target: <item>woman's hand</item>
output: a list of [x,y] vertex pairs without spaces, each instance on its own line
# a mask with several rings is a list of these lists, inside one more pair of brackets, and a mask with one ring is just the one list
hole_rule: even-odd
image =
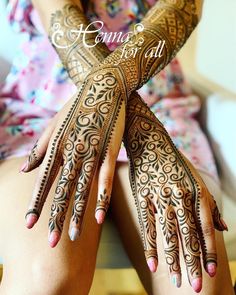
[[181,284],[181,273],[179,257],[180,243],[187,268],[189,281],[195,291],[200,292],[202,284],[202,274],[200,258],[202,252],[204,267],[210,276],[215,276],[217,261],[214,227],[219,230],[228,229],[220,217],[220,213],[214,200],[200,176],[190,163],[176,148],[163,126],[145,104],[137,93],[133,93],[129,100],[127,108],[127,117],[124,137],[130,165],[130,176],[133,194],[135,198],[139,219],[146,258],[150,268],[155,271],[157,266],[156,227],[156,218],[159,221],[163,237],[164,251],[172,280],[178,288]]
[[125,119],[125,105],[126,97],[122,84],[114,71],[106,69],[101,71],[95,71],[90,75],[77,93],[56,116],[33,149],[23,170],[25,172],[32,170],[42,162],[31,202],[27,214],[27,226],[30,228],[35,224],[39,217],[45,201],[57,174],[62,166],[60,177],[57,186],[54,200],[52,206],[49,224],[49,241],[52,247],[56,245],[60,238],[66,213],[71,196],[75,196],[69,232],[71,240],[75,240],[80,233],[81,229],[82,221],[94,176],[99,167],[99,180],[98,198],[96,212],[96,216],[98,223],[102,223],[109,204],[112,187],[112,181],[115,169],[115,165],[123,135]]

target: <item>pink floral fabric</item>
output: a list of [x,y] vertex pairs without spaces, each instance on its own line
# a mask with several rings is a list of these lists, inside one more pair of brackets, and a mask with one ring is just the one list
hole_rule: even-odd
[[[48,40],[47,36],[42,27],[37,13],[29,0],[11,0],[8,5],[8,19],[14,29],[25,36],[21,45],[19,53],[14,59],[11,70],[0,90],[0,159],[23,156],[27,154],[48,123],[51,117],[58,112],[70,97],[75,93],[76,89],[72,82],[69,78],[57,55]],[[140,94],[165,126],[176,145],[194,165],[198,169],[212,176],[217,180],[217,174],[214,160],[208,142],[197,121],[196,116],[200,108],[199,98],[192,94],[191,90],[186,82],[177,59],[174,59],[168,66],[139,90]],[[127,32],[131,30],[134,24],[140,22],[146,12],[156,1],[152,0],[145,1],[135,0],[94,0],[90,2],[87,14],[91,21],[100,20],[104,22],[104,31],[110,32],[119,31]],[[118,159],[120,161],[127,161],[125,150],[122,145]],[[112,51],[118,44],[107,44]]]

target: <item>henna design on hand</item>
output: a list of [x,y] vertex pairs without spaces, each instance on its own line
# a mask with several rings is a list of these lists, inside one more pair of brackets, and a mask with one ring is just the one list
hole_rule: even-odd
[[50,154],[44,174],[40,182],[36,200],[27,214],[34,212],[39,216],[41,212],[44,202],[61,164],[63,156],[64,161],[61,175],[56,190],[56,195],[52,205],[51,215],[49,223],[49,230],[61,233],[72,190],[75,190],[75,200],[72,214],[71,227],[76,227],[76,236],[80,233],[84,211],[87,203],[89,192],[93,178],[97,168],[102,162],[106,154],[107,149],[121,106],[126,100],[124,85],[119,75],[112,69],[109,71],[98,71],[88,76],[87,80],[82,86],[67,116],[56,135],[52,145]]
[[[220,219],[220,215],[217,207],[202,180],[195,170],[186,160],[174,145],[171,139],[161,123],[143,102],[138,94],[134,94],[130,98],[127,107],[127,115],[124,141],[129,159],[130,169],[130,181],[138,212],[139,220],[146,257],[155,256],[156,242],[155,211],[157,214],[163,236],[166,261],[169,266],[170,273],[180,273],[178,235],[178,231],[190,280],[201,276],[200,253],[200,246],[203,254],[204,266],[211,262],[217,264],[216,252],[210,252],[207,247],[206,236],[203,231],[204,223],[202,219],[202,208],[209,206],[204,200],[208,197],[213,203],[213,216],[216,227],[221,230],[225,229]],[[154,252],[150,254],[150,249]]]
[[96,211],[100,210],[104,210],[106,213],[109,207],[110,196],[106,194],[108,193],[107,192],[105,188],[103,192],[103,193],[99,195],[98,201],[97,202]]
[[[178,231],[180,229],[186,261],[190,277],[196,277],[201,275],[199,255],[200,247],[196,225],[196,216],[192,215],[199,206],[199,188],[195,188],[196,182],[182,157],[175,148],[163,126],[137,96],[135,93],[131,93],[128,103],[127,121],[129,123],[124,136],[128,150],[137,149],[140,154],[135,153],[130,161],[132,186],[140,219],[146,258],[157,257],[156,246],[155,214],[157,210],[164,238],[166,259],[171,273],[180,273],[179,258]],[[145,48],[158,44],[162,37],[166,42],[164,54],[160,59],[152,58],[144,58],[144,49],[136,58],[119,60],[121,54],[125,44],[120,47],[99,65],[95,68],[95,73],[100,70],[107,71],[111,66],[118,71],[117,75],[126,85],[128,93],[141,86],[152,76],[159,71],[169,62],[184,43],[194,28],[197,22],[195,11],[194,1],[159,1],[144,19],[145,31],[133,37],[131,43],[141,37],[145,40]],[[85,128],[84,120],[98,123],[102,119],[91,113],[70,124],[72,130],[67,137],[63,156],[64,164],[56,192],[55,204],[53,204],[50,222],[50,230],[62,230],[63,223],[70,196],[76,186],[76,204],[73,214],[74,222],[81,225],[84,207],[87,201],[88,190],[83,190],[83,185],[89,188],[90,181],[97,165],[89,161],[89,157],[96,157],[102,150],[94,147],[93,152],[89,153],[87,146],[80,142],[81,135],[86,137],[85,132],[80,133],[81,124]],[[109,53],[105,46],[100,47],[96,46],[96,50],[92,51],[82,47],[80,39],[70,50],[56,49],[74,82],[78,86],[87,75],[90,68],[102,62],[103,58]],[[62,45],[70,43],[75,41],[75,37],[67,33],[72,28],[77,28],[82,23],[87,24],[87,20],[77,12],[75,7],[66,6],[63,12],[56,13],[53,17],[53,23],[57,23],[62,33]],[[100,195],[97,207],[107,208],[109,198],[104,190],[104,195]],[[216,262],[216,257],[214,253],[209,253],[205,250],[205,265],[210,261]],[[222,230],[222,224],[217,207],[214,212],[214,220]],[[128,133],[137,128],[135,135],[129,138]],[[85,160],[80,157],[80,151],[87,156]],[[166,154],[158,154],[162,147]],[[204,237],[202,233],[201,244],[204,245]],[[158,144],[153,139],[162,139]],[[75,105],[70,109],[71,116]],[[147,179],[151,188],[147,188]],[[176,27],[171,25],[176,21]],[[144,161],[150,160],[150,165]],[[150,172],[146,169],[152,166]],[[195,207],[191,206],[193,199]],[[200,216],[198,211],[198,226]],[[177,178],[178,172],[182,176]],[[142,148],[138,148],[140,142]],[[127,94],[123,92],[124,98]],[[156,152],[152,149],[157,148]],[[171,185],[167,182],[172,181]]]
[[23,172],[28,172],[37,167],[42,163],[43,158],[41,157],[40,157],[38,149],[38,140],[37,140],[30,153],[26,163],[23,166],[20,171]]

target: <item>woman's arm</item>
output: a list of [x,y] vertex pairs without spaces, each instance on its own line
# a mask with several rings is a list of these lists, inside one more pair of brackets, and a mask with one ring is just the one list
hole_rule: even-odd
[[40,18],[45,29],[48,35],[51,27],[51,20],[52,14],[53,14],[57,11],[62,10],[65,5],[67,4],[76,5],[81,12],[83,12],[83,8],[81,2],[82,1],[74,0],[49,0],[51,1],[45,0],[32,0],[32,2],[34,6],[37,10],[40,16]]
[[[155,242],[149,235],[150,232],[148,231],[143,235],[146,236],[147,234],[147,240],[146,237],[144,242],[146,253],[147,259],[149,259],[151,257],[156,257]],[[135,109],[140,111],[143,110],[141,113],[143,115],[139,117],[142,119],[144,114],[146,115],[147,115],[149,111],[147,107],[144,105],[143,105],[141,101],[137,103],[137,100],[133,99],[133,101],[131,98],[130,111],[129,110],[128,113],[127,120],[128,118],[128,123],[130,123],[133,120],[129,120],[129,118],[132,118],[133,107],[134,101],[136,105]],[[139,179],[139,174],[138,172],[134,174],[133,174],[132,178],[134,182],[133,183],[132,187],[134,188],[134,193],[137,195],[137,192],[135,193],[136,189],[135,180],[139,182],[138,177]],[[160,131],[161,133],[163,132],[165,133],[162,128],[160,122],[159,124],[158,119],[156,123],[153,122],[155,126],[159,126]],[[142,125],[142,120],[138,119],[135,124],[136,124],[135,128],[138,129],[137,126]],[[138,205],[139,201],[142,202],[143,202],[142,197],[143,199],[142,193],[140,196],[140,200],[138,197],[137,202]],[[129,144],[130,139],[131,140],[132,136],[128,136],[127,135],[126,140]],[[150,202],[150,206],[151,206],[148,210],[150,213],[153,209],[153,207]],[[166,136],[166,142],[167,146],[169,143],[167,142],[170,142],[168,136]],[[143,228],[145,228],[147,227],[147,223],[145,226],[146,221],[143,220],[144,226],[140,226]],[[153,153],[157,153],[162,152],[157,149],[155,152],[153,149]],[[155,216],[153,214],[153,217],[149,215],[149,218],[151,218],[151,223],[153,222],[152,218]],[[56,21],[60,21],[61,17],[61,15],[57,15],[59,16],[59,19],[56,19]],[[155,117],[151,116],[151,120],[155,121]],[[142,155],[140,154],[137,155],[138,158],[142,158]],[[131,124],[128,124],[129,128],[129,130],[131,130],[130,125]],[[135,167],[135,160],[133,164],[133,167]],[[187,167],[183,167],[183,169],[187,169]],[[206,240],[210,240],[209,236]],[[170,264],[170,272],[172,267]],[[218,218],[216,221],[215,221],[217,225]],[[136,113],[137,118],[138,117],[138,113]],[[212,207],[213,212],[214,211],[214,207]],[[203,204],[202,204],[202,206],[207,206]],[[146,213],[147,212],[144,212],[144,216]],[[142,143],[139,144],[143,144],[143,141]],[[164,227],[163,230],[165,231]],[[137,122],[141,121],[140,122],[140,123]],[[157,134],[159,132],[158,130]],[[176,153],[174,152],[173,152],[174,154]],[[176,260],[175,263],[177,263]],[[197,250],[196,248],[195,251]],[[139,103],[139,107],[138,105]]]
[[[133,36],[118,48],[106,60],[102,67],[109,65],[116,66],[126,84],[129,93],[138,88],[148,81],[148,79],[165,67],[176,54],[184,44],[197,24],[201,14],[202,4],[202,0],[181,1],[159,0],[145,16],[141,24]],[[70,76],[77,86],[85,78],[83,74],[92,65],[96,65],[94,55],[99,52],[103,51],[103,56],[98,57],[99,61],[102,61],[103,57],[109,53],[101,42],[96,45],[100,49],[90,48],[90,50],[84,50],[82,39],[82,35],[70,34],[71,30],[80,29],[81,24],[85,27],[89,24],[83,13],[80,1],[51,1],[49,8],[45,0],[33,1],[40,14],[45,27],[55,48]],[[94,43],[95,34],[86,34],[86,38],[91,38],[90,41]],[[77,10],[69,9],[73,4],[77,4]],[[156,51],[157,47],[162,48],[161,52]],[[79,58],[80,54],[80,64],[76,64]],[[138,29],[143,29],[140,33]],[[55,40],[55,36],[60,39]],[[82,50],[84,54],[79,51]],[[89,40],[85,42],[89,43]]]

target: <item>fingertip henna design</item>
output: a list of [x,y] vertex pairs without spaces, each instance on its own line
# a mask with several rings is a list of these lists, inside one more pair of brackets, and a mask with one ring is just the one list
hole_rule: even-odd
[[[150,244],[155,245],[155,236],[152,237],[146,229],[150,227],[148,223],[148,219],[143,218],[149,210],[143,204],[148,204],[149,209],[153,212],[152,205],[156,208],[164,240],[164,246],[167,264],[171,273],[180,273],[178,235],[178,231],[176,227],[176,222],[178,222],[181,240],[189,276],[193,278],[201,277],[200,252],[200,246],[198,233],[199,229],[196,228],[196,222],[201,225],[198,214],[192,215],[200,206],[200,188],[188,167],[170,139],[168,134],[161,123],[156,118],[142,101],[138,95],[133,95],[130,100],[127,109],[127,119],[124,140],[128,155],[130,164],[130,175],[132,187],[139,215],[140,226],[142,230],[143,243],[145,248],[148,239]],[[209,254],[204,258],[214,260],[214,255]]]
[[98,200],[97,202],[95,211],[102,210],[106,211],[104,212],[106,213],[109,207],[110,200],[110,196],[107,194],[107,190],[105,188],[103,192],[104,193],[99,194]]
[[29,172],[36,168],[42,163],[43,159],[43,158],[40,154],[39,156],[38,147],[38,140],[37,140],[30,153],[26,162],[22,168],[21,167],[21,172]]
[[[81,39],[69,49],[56,49],[75,84],[79,85],[85,76],[85,71],[88,80],[94,75],[112,72],[118,80],[115,97],[117,101],[112,118],[108,116],[101,117],[97,108],[93,104],[93,114],[81,104],[76,110],[84,109],[86,116],[71,114],[70,127],[76,124],[76,128],[67,132],[66,139],[72,137],[75,143],[74,150],[78,160],[83,160],[78,156],[82,152],[85,160],[81,168],[84,173],[80,174],[76,188],[75,205],[73,209],[73,221],[80,229],[91,183],[98,162],[104,159],[111,136],[122,102],[122,97],[127,98],[132,91],[140,87],[169,63],[186,41],[198,22],[196,14],[195,1],[169,0],[160,0],[143,19],[144,31],[132,37],[128,45],[133,46],[141,38],[144,45],[135,57],[127,58],[121,58],[124,48],[128,44],[123,44],[98,65],[109,52],[105,47],[100,48],[100,53],[81,47]],[[187,166],[184,160],[178,152],[162,125],[140,100],[134,93],[130,95],[127,119],[128,125],[124,140],[127,144],[127,149],[130,159],[130,171],[131,184],[137,207],[146,257],[156,257],[156,243],[155,210],[161,215],[159,219],[165,238],[165,251],[168,264],[171,272],[175,271],[179,272],[179,249],[177,231],[175,219],[177,218],[179,223],[179,230],[183,238],[182,243],[184,247],[186,263],[192,277],[201,277],[200,254],[200,247],[197,230],[195,224],[197,219],[198,229],[201,233],[201,223],[199,211],[200,205],[200,188]],[[59,45],[75,43],[75,36],[70,35],[70,29],[87,23],[86,19],[80,17],[74,6],[72,7],[67,6],[62,13],[56,13],[52,19],[52,25],[62,33]],[[95,129],[94,122],[104,131],[109,125],[109,132],[101,134],[106,140],[88,153],[88,147],[77,142],[79,138],[91,138],[84,130],[86,128],[95,142],[99,140],[94,136]],[[157,45],[164,40],[165,42],[163,55],[157,58],[151,56],[145,57],[146,50]],[[87,100],[83,94],[79,100],[92,104],[96,99],[91,92],[96,92],[96,80],[91,86]],[[207,254],[203,234],[199,234],[205,259],[215,259]],[[91,75],[87,75],[92,65],[96,65]],[[110,119],[103,125],[105,117]],[[196,209],[196,216],[191,215]],[[174,210],[168,210],[170,205]],[[99,95],[103,96],[103,89]]]

